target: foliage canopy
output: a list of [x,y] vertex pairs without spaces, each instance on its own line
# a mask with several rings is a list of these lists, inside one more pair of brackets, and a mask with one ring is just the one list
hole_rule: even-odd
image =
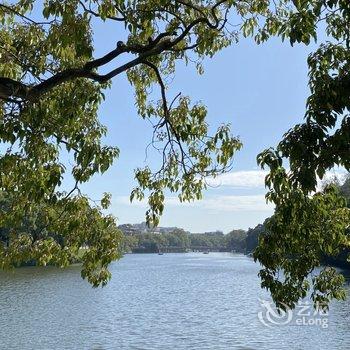
[[[97,111],[104,98],[103,90],[109,87],[114,76],[126,73],[134,91],[139,116],[153,122],[153,142],[159,149],[163,159],[161,169],[137,169],[135,173],[137,184],[130,199],[142,199],[147,193],[149,206],[146,217],[149,224],[157,224],[163,211],[164,194],[166,190],[178,193],[180,200],[200,199],[206,176],[214,176],[230,169],[233,154],[242,147],[239,139],[232,136],[227,125],[222,125],[214,135],[208,135],[205,106],[192,103],[187,95],[168,96],[166,77],[174,73],[177,61],[194,62],[199,74],[203,72],[202,61],[243,37],[252,36],[257,43],[264,42],[272,36],[278,36],[292,44],[300,43],[307,44],[318,37],[326,39],[308,59],[311,95],[308,99],[304,122],[290,130],[276,148],[267,150],[259,155],[257,162],[271,171],[265,181],[269,189],[267,199],[276,205],[275,215],[267,223],[268,232],[254,256],[264,265],[261,274],[263,286],[269,289],[277,304],[286,303],[292,306],[307,290],[306,280],[308,273],[318,266],[323,253],[336,253],[339,245],[348,241],[344,230],[349,224],[349,214],[334,188],[330,187],[323,193],[316,193],[317,177],[322,178],[327,170],[338,164],[350,170],[350,120],[348,114],[350,101],[349,46],[350,3],[346,0],[250,0],[246,1],[222,0],[146,0],[47,0],[43,1],[20,0],[0,3],[0,89],[1,109],[0,138],[3,145],[0,161],[0,189],[13,199],[9,208],[0,212],[0,225],[10,222],[13,228],[8,246],[1,247],[0,260],[10,266],[22,259],[46,256],[44,261],[57,260],[56,256],[66,251],[73,252],[83,245],[89,243],[84,259],[83,272],[95,286],[108,280],[107,264],[118,255],[118,232],[113,228],[106,230],[101,228],[113,225],[113,219],[102,214],[100,207],[92,207],[87,197],[80,193],[79,186],[97,173],[105,173],[119,153],[119,149],[103,145],[101,140],[106,131],[97,118]],[[60,209],[55,220],[46,223],[48,232],[62,231],[63,240],[59,243],[50,235],[35,237],[19,229],[22,218],[31,212],[37,210],[38,206]],[[95,57],[93,42],[93,25],[97,21],[113,23],[125,40],[116,40],[113,48],[100,57]],[[339,291],[341,278],[328,269],[313,282],[315,301],[343,296]],[[70,192],[59,191],[62,179],[67,170],[59,158],[64,151],[70,152],[75,160],[71,172],[76,184]],[[148,92],[153,85],[159,86],[160,99],[156,102],[150,101]],[[80,223],[92,215],[94,224],[82,228]],[[101,207],[108,208],[109,198],[108,194],[101,200]],[[285,272],[285,280],[281,281],[278,276],[281,269]],[[27,246],[37,246],[36,250],[26,250]]]

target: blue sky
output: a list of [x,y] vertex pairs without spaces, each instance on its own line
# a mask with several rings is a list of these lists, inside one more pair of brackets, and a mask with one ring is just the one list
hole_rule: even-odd
[[[293,47],[275,38],[258,47],[251,39],[245,39],[222,51],[211,59],[206,59],[204,63],[205,73],[199,77],[193,65],[178,64],[176,74],[170,86],[169,96],[174,96],[180,92],[191,97],[192,102],[200,101],[208,107],[208,122],[214,131],[221,123],[231,123],[232,133],[239,136],[244,145],[242,150],[236,154],[233,171],[219,178],[204,194],[204,200],[192,203],[181,203],[173,196],[167,198],[165,211],[160,223],[161,226],[176,226],[195,232],[222,230],[226,233],[233,229],[253,227],[272,214],[273,208],[265,203],[264,174],[257,166],[256,157],[259,152],[268,147],[276,145],[286,131],[297,123],[302,122],[308,93],[306,59],[313,46],[297,45]],[[146,166],[149,161],[154,162],[154,158],[145,159],[145,149],[151,139],[152,129],[149,123],[138,116],[135,108],[133,91],[124,74],[114,78],[112,88],[106,92],[106,100],[101,106],[99,113],[100,121],[109,128],[105,143],[118,146],[121,152],[119,157],[106,174],[93,177],[82,189],[92,199],[100,199],[105,191],[112,194],[112,204],[109,212],[115,216],[119,223],[137,223],[145,220],[146,202],[130,204],[129,195],[136,183],[134,179],[134,168]],[[114,48],[117,40],[126,40],[116,25],[106,23],[94,26],[95,56],[99,57]],[[64,182],[64,187],[71,188],[73,183],[68,176]],[[118,63],[113,62],[106,70]],[[158,93],[157,86],[153,93]],[[67,164],[67,158],[63,156]]]
[[[252,227],[261,222],[272,213],[272,207],[265,204],[263,183],[264,173],[257,168],[256,155],[265,148],[276,145],[286,131],[295,124],[302,121],[308,92],[306,59],[311,48],[300,45],[292,47],[287,43],[282,44],[277,38],[263,45],[257,46],[249,38],[226,49],[211,59],[207,59],[204,64],[206,74],[198,76],[193,66],[179,65],[168,95],[175,95],[179,92],[191,96],[192,101],[202,101],[208,108],[208,122],[214,128],[224,122],[231,122],[233,135],[239,135],[244,145],[243,149],[236,155],[233,172],[224,176],[216,181],[215,187],[207,190],[202,201],[188,204],[180,204],[175,197],[167,198],[165,212],[161,221],[161,226],[178,226],[194,232],[200,232],[219,229],[227,232],[234,228],[245,228]],[[93,198],[99,198],[104,191],[112,193],[112,206],[110,210],[118,219],[119,223],[136,223],[144,220],[145,203],[130,204],[128,198],[135,183],[133,176],[135,167],[145,166],[145,147],[149,143],[152,131],[148,122],[138,117],[134,105],[133,90],[123,74],[114,79],[112,89],[107,92],[107,97],[100,110],[100,118],[109,130],[106,142],[119,147],[121,152],[120,157],[106,174],[94,177],[83,189]],[[116,42],[111,33],[97,27],[96,36],[97,53],[103,53]]]

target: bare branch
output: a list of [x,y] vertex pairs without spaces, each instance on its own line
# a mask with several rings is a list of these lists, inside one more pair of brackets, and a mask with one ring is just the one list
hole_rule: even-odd
[[[100,14],[92,10],[91,7],[89,8],[86,7],[83,1],[80,0],[79,2],[82,7],[83,8],[85,12],[89,13],[94,16],[100,18],[101,18]],[[124,17],[107,16],[106,18],[116,21],[123,22],[127,19]]]
[[12,13],[17,16],[20,17],[26,21],[32,23],[30,24],[39,25],[49,25],[53,23],[54,21],[41,22],[37,22],[26,16],[22,14],[12,7],[4,4],[0,4],[0,8],[5,12],[9,12]]

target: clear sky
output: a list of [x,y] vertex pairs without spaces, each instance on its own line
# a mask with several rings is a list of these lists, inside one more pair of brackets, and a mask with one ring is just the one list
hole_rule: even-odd
[[[177,226],[195,232],[201,232],[219,229],[227,232],[234,228],[245,228],[252,227],[261,222],[272,213],[272,207],[265,204],[264,196],[265,190],[263,185],[264,173],[259,170],[256,163],[256,155],[265,148],[276,145],[286,131],[295,124],[302,121],[308,92],[306,58],[312,48],[301,45],[292,46],[274,39],[263,45],[258,46],[250,39],[246,39],[230,47],[205,62],[205,74],[201,76],[197,75],[194,67],[179,65],[174,79],[171,84],[170,95],[175,95],[179,92],[191,96],[192,101],[201,101],[208,107],[209,115],[208,123],[214,128],[224,122],[231,122],[233,135],[239,135],[244,145],[243,149],[236,155],[233,172],[225,175],[217,182],[222,185],[206,190],[203,201],[187,204],[180,204],[175,197],[168,198],[165,212],[161,220],[160,226]],[[133,89],[127,82],[124,74],[114,79],[112,89],[107,92],[106,99],[100,110],[100,119],[109,129],[106,143],[119,146],[121,153],[113,166],[104,176],[96,176],[82,189],[93,198],[99,198],[103,192],[110,192],[112,196],[112,205],[110,210],[117,218],[119,223],[135,223],[144,221],[145,203],[130,204],[128,199],[134,184],[134,168],[145,165],[145,147],[150,141],[152,131],[149,123],[138,117],[134,106]],[[95,44],[97,48],[97,55],[105,53],[116,41],[114,31],[97,26],[95,34]]]

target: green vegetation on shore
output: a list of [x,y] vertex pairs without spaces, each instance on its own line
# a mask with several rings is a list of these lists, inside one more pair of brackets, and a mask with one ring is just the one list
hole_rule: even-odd
[[180,228],[166,228],[148,229],[144,223],[134,225],[128,224],[119,226],[123,233],[123,243],[122,248],[124,252],[145,253],[168,252],[205,251],[237,252],[247,254],[252,253],[258,244],[259,235],[264,232],[264,225],[260,224],[254,228],[250,228],[246,231],[241,229],[234,229],[227,234],[225,234],[221,231],[208,232],[202,233],[191,233]]
[[243,230],[234,230],[225,236],[221,231],[202,233],[190,233],[176,228],[169,232],[144,232],[136,231],[132,233],[124,232],[123,247],[125,252],[143,253],[170,252],[203,251],[234,251],[244,253],[246,245],[245,240],[248,234]]

